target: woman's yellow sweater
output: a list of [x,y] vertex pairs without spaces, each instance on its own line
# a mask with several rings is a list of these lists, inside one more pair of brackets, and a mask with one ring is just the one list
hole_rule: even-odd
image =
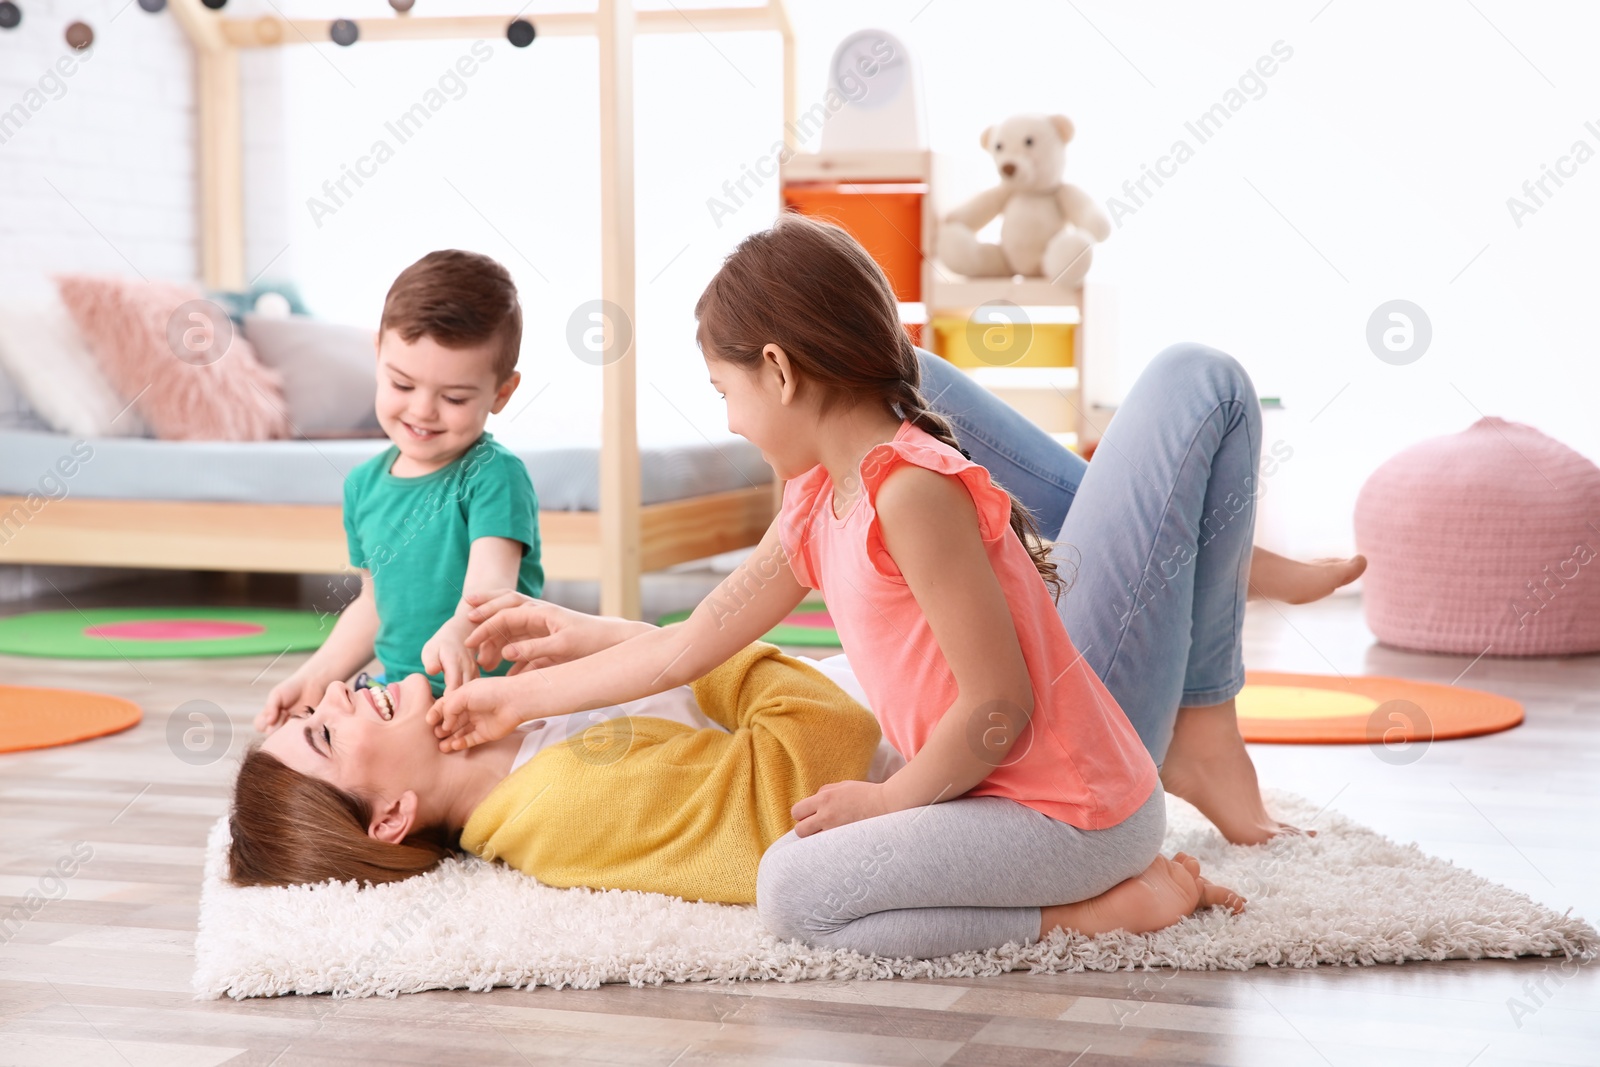
[[731,733],[647,717],[614,717],[543,751],[502,781],[473,812],[460,837],[462,847],[489,860],[499,859],[552,886],[632,889],[724,903],[753,903],[759,861],[766,848],[794,826],[791,807],[829,782],[865,779],[881,735],[872,713],[818,671],[771,645],[757,641],[692,685],[700,710]]

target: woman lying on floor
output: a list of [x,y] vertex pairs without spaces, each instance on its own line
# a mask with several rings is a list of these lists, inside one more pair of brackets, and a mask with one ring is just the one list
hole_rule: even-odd
[[[306,707],[246,754],[238,776],[231,818],[231,878],[244,885],[306,884],[332,879],[384,883],[424,873],[458,848],[520,869],[548,885],[642,890],[725,903],[753,903],[758,863],[767,847],[795,825],[789,809],[830,782],[886,776],[904,762],[884,743],[873,715],[825,674],[765,643],[756,642],[693,684],[599,711],[533,722],[496,742],[458,753],[442,754],[424,716],[435,700],[421,673],[377,689],[332,683],[315,709]],[[589,616],[546,605],[565,619],[567,647],[591,652],[624,640],[649,624]]]
[[[642,631],[582,658],[525,677],[477,678],[422,713],[447,754],[495,744],[501,762],[431,801],[385,766],[387,794],[352,829],[391,842],[441,826],[481,854],[508,855],[478,816],[503,777],[523,726],[659,694],[711,672],[796,607],[808,588],[821,589],[885,730],[911,762],[882,785],[813,773],[786,815],[771,786],[809,767],[798,735],[774,749],[771,769],[752,757],[720,784],[720,812],[760,858],[756,890],[764,921],[781,936],[885,955],[925,957],[1031,939],[1057,927],[1086,933],[1157,930],[1200,906],[1243,902],[1203,880],[1189,857],[1161,857],[1166,789],[1192,802],[1232,842],[1252,845],[1289,830],[1268,815],[1236,722],[1235,696],[1243,686],[1242,621],[1248,593],[1295,601],[1323,595],[1360,574],[1360,558],[1307,565],[1270,557],[1254,568],[1253,532],[1261,453],[1260,402],[1239,362],[1201,345],[1176,345],[1156,357],[1134,385],[1089,467],[949,365],[909,347],[886,279],[862,248],[837,228],[791,216],[740,245],[696,306],[709,376],[728,399],[730,429],[751,438],[788,482],[782,514],[751,558],[683,624]],[[659,848],[718,864],[699,807],[660,802],[655,782],[616,765],[587,766],[538,793],[491,804],[517,822],[515,840],[564,836],[571,820],[627,858]],[[316,753],[315,735],[350,697],[333,691],[289,750],[313,773],[339,771],[337,751]],[[524,605],[494,612],[501,640],[524,645],[549,619]],[[1080,556],[1070,596],[1057,569],[1057,550]],[[564,884],[619,885],[606,864]],[[521,805],[549,804],[557,818],[518,822]]]
[[[511,865],[552,886],[632,889],[724,903],[754,903],[761,855],[796,825],[791,809],[829,783],[852,780],[882,781],[906,762],[882,740],[874,715],[845,690],[861,691],[841,656],[814,665],[758,641],[692,684],[602,711],[533,721],[502,739],[459,752],[442,753],[425,716],[435,700],[420,673],[379,690],[333,683],[315,708],[305,708],[246,754],[238,775],[231,818],[230,878],[241,885],[311,884],[331,879],[384,883],[427,872],[457,847]],[[559,654],[529,666],[580,658],[654,628],[643,622],[593,617],[509,593],[487,608],[506,623],[524,600],[544,633],[559,631]],[[1133,878],[1109,891],[1140,898],[1140,922],[1119,907],[1116,922],[1092,921],[1090,908],[1076,928],[1089,935],[1119,928],[1160,929],[1202,906],[1229,902],[1227,894],[1196,876],[1149,886]],[[1033,907],[1033,930],[1046,934],[1041,910]]]

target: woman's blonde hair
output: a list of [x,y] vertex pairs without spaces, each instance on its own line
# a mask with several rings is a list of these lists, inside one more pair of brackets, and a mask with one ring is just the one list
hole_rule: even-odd
[[229,820],[231,839],[229,855],[230,881],[245,886],[313,884],[332,879],[377,884],[398,881],[431,870],[444,858],[457,852],[442,829],[418,831],[399,844],[380,841],[367,834],[373,809],[366,799],[294,770],[257,746],[245,754],[237,777]]

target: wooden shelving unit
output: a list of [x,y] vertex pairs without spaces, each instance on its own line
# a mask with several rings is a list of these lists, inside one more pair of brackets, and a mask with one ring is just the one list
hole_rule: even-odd
[[939,210],[934,188],[932,152],[926,150],[907,152],[852,152],[795,154],[780,168],[780,188],[831,183],[843,187],[922,188],[920,231],[916,236],[921,255],[916,301],[902,301],[902,321],[921,327],[922,346],[936,351],[933,320],[947,316],[968,317],[984,305],[1000,300],[1019,306],[1034,321],[1074,325],[1073,365],[1056,367],[979,367],[966,369],[978,381],[1070,447],[1077,448],[1086,428],[1083,382],[1083,289],[1067,290],[1042,278],[968,278],[953,274],[935,259]]
[[968,278],[951,273],[940,265],[932,269],[932,303],[943,309],[973,308],[991,300],[1007,300],[1020,306],[1081,309],[1082,289],[1066,290],[1042,278]]

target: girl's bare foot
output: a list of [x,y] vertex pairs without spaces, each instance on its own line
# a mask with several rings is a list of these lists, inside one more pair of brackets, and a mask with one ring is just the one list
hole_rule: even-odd
[[1238,728],[1235,701],[1232,697],[1226,703],[1205,707],[1179,708],[1172,738],[1159,774],[1165,790],[1189,802],[1218,827],[1227,841],[1236,844],[1258,845],[1279,834],[1302,832],[1269,816],[1262,800],[1257,775]]
[[1145,871],[1090,900],[1041,908],[1041,939],[1056,927],[1091,936],[1118,930],[1141,934],[1165,928],[1203,907],[1224,906],[1236,914],[1244,910],[1245,899],[1229,889],[1212,884],[1201,876],[1199,862],[1179,851],[1173,859],[1158,856]]
[[1276,600],[1294,604],[1306,603],[1326,597],[1336,589],[1352,582],[1364,572],[1367,562],[1364,555],[1358,554],[1349,558],[1321,558],[1308,562],[1292,560],[1256,546],[1253,550],[1250,568],[1247,598]]

